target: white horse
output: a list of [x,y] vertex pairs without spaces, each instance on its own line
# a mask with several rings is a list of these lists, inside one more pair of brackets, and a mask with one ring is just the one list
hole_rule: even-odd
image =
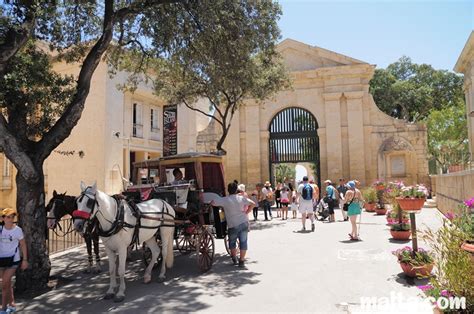
[[[109,261],[110,285],[103,299],[114,298],[114,302],[121,302],[125,296],[125,282],[124,278],[127,253],[127,248],[133,240],[136,227],[138,229],[138,243],[145,243],[152,253],[151,261],[145,270],[144,282],[148,284],[151,280],[151,272],[160,252],[160,248],[156,240],[155,235],[159,228],[161,239],[163,262],[161,268],[159,279],[164,281],[166,268],[171,268],[174,261],[173,245],[174,233],[174,222],[175,212],[171,205],[159,199],[154,199],[137,204],[142,216],[139,222],[127,202],[123,200],[118,201],[97,189],[96,184],[87,187],[81,181],[81,194],[77,201],[77,209],[74,213],[75,220],[74,226],[77,231],[83,232],[86,222],[96,218],[99,225],[99,230]],[[118,275],[120,279],[120,284],[117,294],[115,291],[117,286],[116,277],[116,257],[117,253],[119,258],[118,269]],[[118,202],[123,205],[118,207]]]

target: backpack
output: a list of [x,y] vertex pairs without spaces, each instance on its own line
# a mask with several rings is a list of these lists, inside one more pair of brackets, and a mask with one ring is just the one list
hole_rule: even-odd
[[307,183],[306,183],[303,188],[302,193],[302,198],[305,200],[312,200],[313,196],[313,189],[311,185]]

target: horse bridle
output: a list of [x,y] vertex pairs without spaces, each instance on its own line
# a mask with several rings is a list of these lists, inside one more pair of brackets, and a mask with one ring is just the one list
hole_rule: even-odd
[[[73,211],[73,216],[74,218],[78,218],[86,220],[91,220],[91,216],[95,216],[100,212],[99,209],[99,205],[96,198],[96,194],[87,193],[90,187],[89,187],[84,191],[83,191],[77,199],[80,203],[84,199],[82,198],[87,197],[86,208],[90,209],[89,213],[78,209]],[[94,210],[96,206],[98,207],[97,212],[93,215]]]
[[[62,216],[58,218],[54,212],[54,218],[46,218],[49,219],[54,219],[57,221],[52,229],[56,236],[60,237],[64,237],[74,231],[72,220],[69,221],[69,224],[66,231],[64,232],[63,233],[61,225],[57,222],[61,219]],[[66,206],[66,202],[64,199],[56,198],[57,199],[53,199],[53,204],[57,206],[56,203],[60,201],[62,206]],[[56,227],[62,232],[62,235],[57,232]],[[51,209],[47,211],[49,212],[53,209],[51,207]],[[66,212],[67,214],[67,211],[63,211]]]

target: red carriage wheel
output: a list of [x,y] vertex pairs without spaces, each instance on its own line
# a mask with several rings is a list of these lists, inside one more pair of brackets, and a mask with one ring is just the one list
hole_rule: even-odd
[[206,228],[207,227],[202,226],[198,234],[197,253],[197,259],[198,265],[201,271],[205,272],[211,269],[214,260],[215,246],[214,239],[212,235]]

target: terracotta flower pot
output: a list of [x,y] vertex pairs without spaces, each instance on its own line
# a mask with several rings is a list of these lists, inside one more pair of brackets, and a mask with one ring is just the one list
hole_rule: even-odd
[[400,262],[400,265],[403,271],[406,276],[414,278],[417,277],[426,277],[430,275],[434,265],[433,264],[429,264],[421,266],[413,266],[407,263]]
[[411,235],[411,231],[410,230],[406,231],[400,231],[390,230],[391,235],[394,240],[407,240],[409,239]]
[[424,204],[425,200],[425,198],[396,198],[396,200],[402,210],[409,211],[417,211],[421,210]]
[[373,212],[375,211],[376,203],[366,203],[364,206],[365,210],[368,212]]
[[471,262],[474,263],[474,243],[469,243],[465,241],[461,246],[462,249],[469,253],[470,253],[471,258]]
[[379,215],[385,215],[387,211],[385,208],[378,208],[376,209],[375,210],[376,214]]

